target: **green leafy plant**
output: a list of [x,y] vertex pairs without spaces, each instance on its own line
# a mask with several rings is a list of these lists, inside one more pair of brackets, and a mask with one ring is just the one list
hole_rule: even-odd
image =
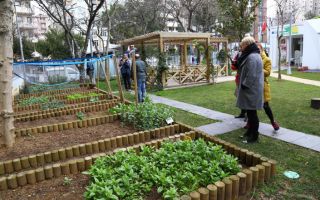
[[69,100],[74,100],[82,98],[91,97],[97,97],[100,95],[96,93],[83,94],[79,93],[73,93],[75,94],[68,95],[67,98]]
[[79,113],[78,111],[76,115],[79,120],[83,120],[85,116],[85,114],[84,113],[80,111]]
[[21,106],[27,106],[36,104],[40,104],[49,102],[49,98],[46,96],[42,96],[38,97],[31,97],[27,99],[22,100],[19,104]]
[[87,173],[92,177],[84,195],[86,199],[120,199],[125,200],[138,199],[142,199],[146,194],[150,193],[153,188],[157,188],[158,193],[162,194],[163,198],[172,200],[197,189],[222,179],[232,174],[236,174],[240,169],[236,158],[225,153],[221,147],[210,143],[206,143],[204,140],[200,139],[196,141],[179,141],[174,143],[169,141],[162,144],[159,150],[149,147],[143,146],[138,156],[133,150],[116,152],[116,154],[97,159],[95,163]]
[[66,186],[67,186],[71,185],[72,179],[73,178],[65,177],[64,177],[63,181],[63,185]]
[[44,104],[41,104],[41,108],[42,110],[53,109],[60,108],[64,107],[64,102],[56,100],[57,99],[55,99],[51,100],[51,101]]
[[128,105],[124,104],[121,104],[111,109],[110,110],[111,113],[119,113],[120,115],[121,121],[125,124],[131,124],[137,129],[142,130],[146,130],[156,128],[158,128],[164,125],[165,125],[166,121],[165,120],[169,118],[173,118],[173,113],[169,108],[165,106],[160,104],[153,104],[149,97],[147,97],[144,102],[137,105],[133,104]]

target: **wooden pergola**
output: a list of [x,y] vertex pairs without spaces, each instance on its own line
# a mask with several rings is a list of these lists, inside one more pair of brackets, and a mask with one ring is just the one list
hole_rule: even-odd
[[167,44],[180,45],[181,49],[180,61],[182,70],[188,69],[187,62],[187,58],[188,44],[193,43],[193,41],[204,44],[205,48],[205,55],[207,67],[206,68],[206,79],[208,83],[210,80],[210,71],[211,59],[209,53],[209,46],[213,43],[223,43],[225,47],[226,53],[227,51],[228,38],[218,37],[213,37],[211,33],[205,33],[183,32],[153,32],[144,35],[138,36],[120,41],[120,43],[125,50],[125,46],[134,45],[139,45],[143,49],[145,45],[157,45],[160,52],[164,52],[164,45]]

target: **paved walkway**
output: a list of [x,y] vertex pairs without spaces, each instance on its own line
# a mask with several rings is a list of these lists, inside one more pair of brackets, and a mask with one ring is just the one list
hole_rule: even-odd
[[[318,86],[320,86],[320,81],[311,80],[307,79],[299,78],[295,77],[282,74],[281,75],[282,79],[285,80],[301,83],[309,85]],[[274,72],[269,76],[276,78],[278,78],[278,73],[274,73]],[[319,75],[320,77],[320,72]]]
[[[153,95],[149,95],[155,103],[160,103],[193,113],[207,118],[222,121],[216,123],[205,125],[196,128],[207,133],[211,135],[215,135],[227,133],[241,128],[245,125],[244,121],[239,119],[235,119],[233,115],[228,114],[212,110],[186,103],[173,100],[166,98]],[[311,149],[320,152],[320,137],[296,131],[288,129],[281,127],[279,131],[275,134],[273,127],[269,124],[264,123],[260,123],[259,132],[264,135],[290,143],[303,147]]]

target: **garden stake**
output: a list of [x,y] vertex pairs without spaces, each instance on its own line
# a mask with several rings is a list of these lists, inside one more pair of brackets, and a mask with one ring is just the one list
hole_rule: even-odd
[[17,174],[17,182],[19,186],[25,186],[27,184],[27,180],[25,172],[21,172]]
[[217,188],[217,200],[224,200],[225,198],[225,184],[221,181],[219,181],[215,183],[215,185]]
[[134,143],[137,144],[141,142],[138,140],[140,140],[139,137],[139,133],[133,133],[134,137]]
[[73,156],[73,151],[72,147],[68,147],[65,149],[66,157],[67,158],[72,158]]
[[200,200],[200,194],[196,191],[194,191],[190,193],[191,200]]
[[43,153],[39,153],[35,155],[37,156],[36,157],[38,166],[41,166],[45,164],[45,160],[44,155]]
[[76,157],[80,156],[80,150],[79,145],[74,145],[76,146],[72,146],[72,148],[73,156]]
[[276,166],[277,162],[274,160],[268,160],[268,161],[271,165],[271,169],[270,172],[271,170],[270,176],[271,174],[271,177],[275,176],[276,172]]
[[249,151],[249,152],[246,153],[246,162],[245,162],[248,167],[252,166],[253,160],[252,162],[254,153]]
[[102,152],[103,152],[107,149],[106,148],[104,140],[99,140],[98,143],[99,147],[99,151]]
[[251,170],[247,169],[242,170],[242,171],[245,175],[246,173],[246,191],[247,193],[251,191],[250,190],[252,189],[252,176],[253,178],[252,174],[253,175]]
[[19,160],[21,161],[21,165],[23,169],[26,169],[30,167],[30,165],[28,157],[23,157]]
[[84,161],[85,159],[85,170],[89,170],[92,164],[92,157],[85,157]]
[[142,143],[147,142],[145,140],[145,136],[144,132],[140,131],[142,132],[139,132],[139,139],[140,143]]
[[211,184],[207,186],[207,188],[209,191],[209,199],[212,200],[217,200],[217,187],[215,185]]
[[116,138],[111,138],[111,145],[112,149],[118,148],[117,147],[117,145]]
[[59,160],[59,155],[58,150],[55,150],[51,152],[52,160],[54,162],[60,161]]
[[27,172],[26,175],[28,184],[35,184],[36,183],[36,179],[35,170],[31,170]]
[[70,162],[69,166],[71,174],[77,174],[78,173],[77,162],[78,161],[74,160]]
[[41,181],[45,180],[44,168],[43,170],[43,168],[39,168],[35,170],[36,176],[37,183],[38,182],[42,182]]
[[[80,143],[79,148],[80,155],[85,155],[87,153],[86,148],[86,144],[81,144]],[[89,147],[88,146],[88,148],[89,148]]]
[[85,171],[85,161],[82,157],[81,159],[78,159],[77,162],[77,167],[80,172]]
[[191,200],[191,197],[187,195],[184,195],[180,197],[180,200]]
[[13,162],[14,171],[16,171],[16,172],[21,170],[22,168],[21,164],[20,159],[16,158],[18,159],[14,159]]
[[238,173],[237,174],[238,178],[239,176],[239,195],[245,195],[246,193],[246,174],[245,174],[241,172],[240,172]]
[[225,200],[232,200],[232,186],[233,188],[232,181],[228,178],[224,178],[222,182],[225,184]]
[[258,167],[259,173],[259,182],[258,180],[259,184],[263,184],[264,183],[265,171],[265,167],[262,165],[256,165],[257,169]]
[[238,199],[239,195],[239,177],[235,175],[233,175],[229,177],[232,182],[232,200],[237,199]]
[[99,144],[96,140],[95,142],[90,143],[92,144],[92,149],[93,153],[99,153]]
[[8,189],[7,181],[6,177],[0,177],[0,191],[3,191]]
[[262,165],[263,166],[265,167],[265,179],[264,177],[265,181],[268,181],[270,179],[271,169],[271,164],[267,162],[263,162]]
[[36,155],[30,155],[28,159],[31,167],[35,167],[33,168],[37,167],[37,160]]
[[58,152],[59,156],[59,160],[61,160],[61,161],[66,159],[66,150],[64,149],[59,149]]
[[209,200],[209,190],[206,188],[202,188],[204,187],[200,188],[199,187],[198,191],[200,195],[200,200]]
[[129,142],[130,147],[131,146],[134,145],[134,135],[133,134],[129,134],[128,138]]
[[252,171],[252,186],[255,187],[258,185],[259,177],[259,169],[256,167],[252,167],[248,168]]
[[61,166],[61,173],[64,175],[69,175],[70,174],[70,170],[69,165],[68,163],[62,163]]
[[13,189],[17,188],[18,187],[17,178],[16,180],[16,175],[14,174],[10,175],[7,177],[7,182],[8,188]]
[[110,151],[112,148],[111,144],[111,140],[110,139],[106,139],[105,138],[104,143],[105,141],[106,151]]
[[51,163],[52,161],[52,159],[51,152],[45,152],[44,154],[44,158],[46,163]]

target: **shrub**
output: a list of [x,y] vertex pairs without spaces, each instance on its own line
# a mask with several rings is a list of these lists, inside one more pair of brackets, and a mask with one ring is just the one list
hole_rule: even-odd
[[111,113],[119,113],[120,115],[121,121],[125,124],[132,124],[136,129],[141,130],[147,130],[161,127],[161,126],[165,125],[166,121],[166,119],[171,118],[169,117],[173,118],[173,112],[167,107],[163,105],[159,104],[155,104],[147,97],[144,102],[137,105],[133,104],[128,105],[124,104],[121,104],[115,107],[110,110]]
[[150,193],[153,188],[157,188],[158,193],[162,194],[164,199],[176,199],[181,195],[186,194],[199,188],[204,187],[215,182],[240,171],[240,168],[235,157],[226,154],[221,147],[204,141],[202,139],[195,141],[164,142],[159,150],[149,147],[143,147],[139,155],[135,154],[132,150],[127,152],[122,151],[112,155],[97,159],[88,173],[91,177],[91,181],[85,193],[85,199],[112,199],[116,200],[120,199],[125,200],[138,199],[142,199],[146,194]]

